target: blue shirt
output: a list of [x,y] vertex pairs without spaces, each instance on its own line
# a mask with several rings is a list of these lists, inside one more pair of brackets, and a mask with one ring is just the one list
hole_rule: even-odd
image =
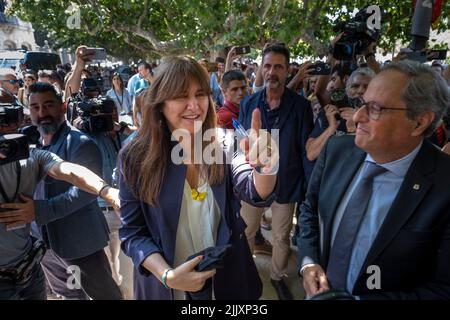
[[135,94],[135,90],[136,84],[140,81],[141,77],[140,77],[139,73],[137,73],[130,78],[128,82],[127,89],[129,93],[130,96],[134,98]]
[[[403,182],[405,176],[411,164],[422,146],[422,141],[410,154],[398,160],[383,164],[378,164],[388,171],[375,177],[373,183],[373,190],[368,207],[355,240],[355,245],[352,252],[347,280],[347,290],[351,292],[363,265],[367,255],[390,208]],[[352,181],[339,206],[334,220],[332,230],[331,245],[332,247],[338,227],[350,198],[361,178],[361,172],[365,162],[363,163]],[[376,163],[370,155],[367,155],[365,161]]]
[[210,85],[212,92],[213,99],[217,106],[217,108],[223,106],[224,99],[223,98],[222,91],[221,93],[219,82],[216,73],[212,73],[210,77]]

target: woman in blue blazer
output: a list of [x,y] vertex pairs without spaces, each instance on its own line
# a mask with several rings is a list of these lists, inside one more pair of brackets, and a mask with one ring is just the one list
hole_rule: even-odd
[[[244,231],[246,226],[240,215],[240,199],[258,206],[268,206],[273,198],[272,193],[276,183],[276,174],[272,174],[277,164],[278,154],[276,143],[256,134],[260,125],[260,114],[255,112],[252,128],[257,130],[241,144],[244,152],[233,154],[232,163],[223,163],[223,149],[218,145],[221,138],[217,135],[215,107],[212,101],[207,72],[195,60],[185,57],[171,57],[164,60],[159,67],[151,87],[144,97],[142,126],[134,140],[124,148],[121,154],[120,185],[121,215],[122,225],[119,232],[123,251],[132,258],[135,268],[134,277],[135,299],[185,299],[185,292],[195,294],[212,278],[212,297],[216,299],[257,299],[261,296],[262,285],[248,246]],[[199,272],[194,269],[204,257],[201,256],[188,260],[189,256],[210,246],[231,245],[231,253],[225,257],[223,268]],[[206,138],[211,143],[202,142],[202,137],[206,137],[212,132],[216,139]],[[269,155],[265,160],[260,157],[264,152]],[[271,141],[267,147],[263,141]]]

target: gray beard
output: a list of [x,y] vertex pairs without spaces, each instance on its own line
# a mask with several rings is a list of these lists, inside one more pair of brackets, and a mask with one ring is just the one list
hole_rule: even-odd
[[57,132],[60,126],[61,125],[55,122],[51,122],[53,123],[46,124],[42,124],[38,125],[38,129],[41,134],[44,135],[53,134]]

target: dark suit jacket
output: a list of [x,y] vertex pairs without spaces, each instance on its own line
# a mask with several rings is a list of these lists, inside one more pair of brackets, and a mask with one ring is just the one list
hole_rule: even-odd
[[[355,285],[352,293],[364,299],[450,299],[450,157],[425,140],[419,152],[414,160],[367,256]],[[354,136],[333,137],[322,151],[312,174],[306,198],[300,209],[300,232],[297,240],[299,252],[298,257],[298,267],[311,263],[318,263],[325,269],[327,265],[330,251],[330,240],[334,216],[344,194],[367,154],[354,145]],[[367,267],[371,265],[379,266],[381,271],[381,289],[368,290],[366,281],[373,273],[366,273]]]
[[[158,200],[160,205],[152,206],[134,196],[130,188],[124,180],[122,169],[120,174],[121,226],[119,233],[122,242],[122,248],[126,255],[132,258],[135,267],[134,278],[135,299],[150,300],[156,299],[167,300],[172,299],[171,291],[165,288],[159,280],[141,265],[148,256],[154,253],[160,253],[169,265],[173,266],[176,236],[186,174],[186,165],[177,165],[169,161],[167,166],[162,188]],[[269,206],[273,200],[274,195],[263,202],[257,194],[252,181],[251,168],[245,161],[243,155],[235,158],[233,167],[226,165],[226,179],[222,184],[212,187],[215,199],[221,212],[221,219],[218,227],[216,245],[220,246],[228,244],[232,245],[232,252],[225,260],[224,268],[218,269],[214,279],[214,291],[216,299],[258,299],[262,292],[262,284],[258,275],[257,270],[250,252],[245,234],[246,225],[240,215],[240,203],[238,197],[253,205],[262,207]]]
[[[306,158],[306,142],[313,126],[312,110],[309,101],[289,89],[285,88],[280,107],[279,123],[278,127],[279,131],[279,146],[280,160],[276,190],[275,189],[277,203],[291,203],[303,201],[306,188],[307,182],[312,171],[314,164]],[[265,89],[243,99],[240,107],[239,120],[243,127],[247,130],[251,128],[252,113],[258,107],[261,112],[262,128],[271,130],[272,128],[267,120],[267,112],[263,107],[264,95]]]
[[[47,245],[62,258],[71,259],[85,257],[106,247],[109,239],[109,232],[106,220],[97,202],[97,196],[83,191],[66,182],[46,177],[43,183],[45,187],[39,186],[36,195],[38,197],[35,201],[36,217],[36,222]],[[65,123],[55,135],[50,145],[44,149],[54,153],[64,160],[84,166],[101,176],[102,168],[102,158],[98,147],[93,140],[75,128]]]

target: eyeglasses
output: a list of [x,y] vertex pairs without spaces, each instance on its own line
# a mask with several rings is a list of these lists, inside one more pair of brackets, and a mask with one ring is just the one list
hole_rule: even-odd
[[407,110],[407,108],[400,108],[386,107],[379,103],[374,101],[365,102],[363,99],[360,108],[366,107],[366,111],[370,119],[374,120],[376,121],[380,119],[382,111],[385,110]]
[[10,80],[0,80],[3,82],[8,82],[13,85],[18,83],[21,81],[17,79],[12,79]]

